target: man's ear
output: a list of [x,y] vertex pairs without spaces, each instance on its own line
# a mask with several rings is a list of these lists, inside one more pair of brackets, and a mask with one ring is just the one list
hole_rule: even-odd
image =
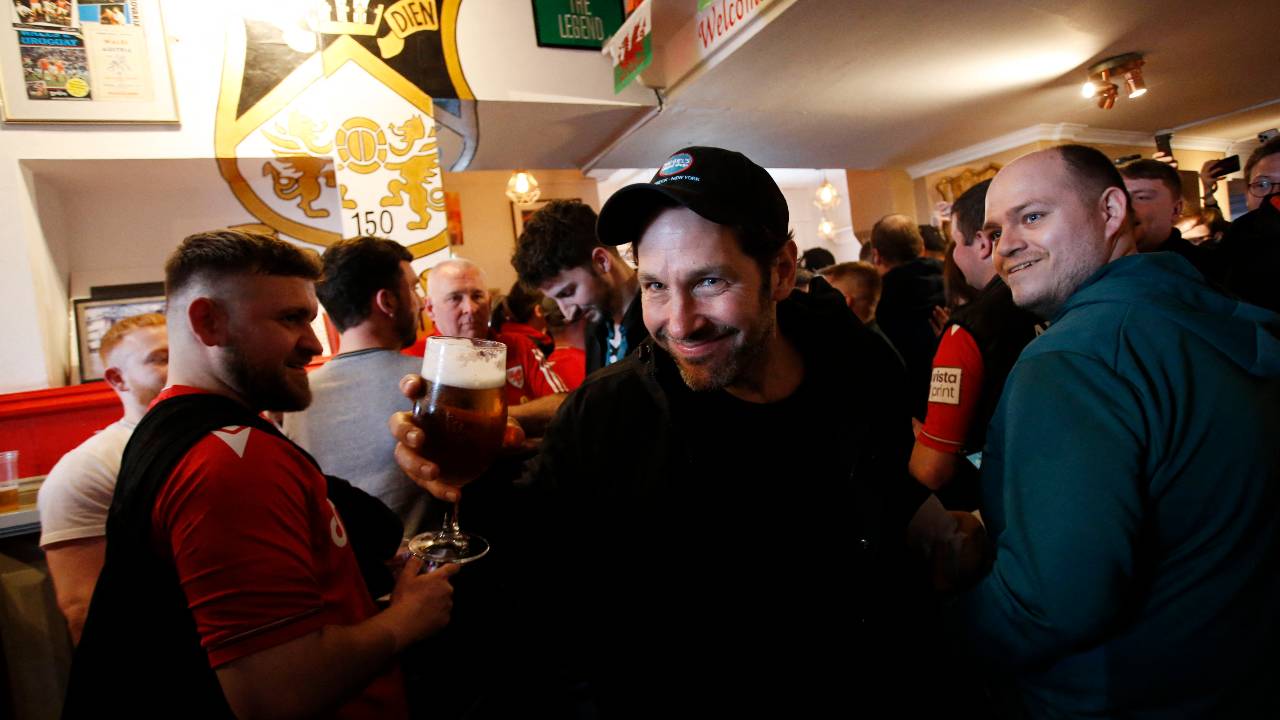
[[1172,220],[1176,224],[1182,217],[1184,209],[1184,201],[1179,197],[1175,202],[1173,206]]
[[771,268],[771,296],[776,301],[780,301],[788,297],[795,286],[796,272],[798,265],[798,249],[794,240],[788,240],[778,253],[775,258]]
[[112,366],[105,369],[103,378],[108,384],[112,388],[119,393],[125,393],[129,391],[123,375],[117,367]]
[[389,317],[393,317],[398,307],[399,299],[394,292],[386,289],[380,289],[375,294],[372,300],[373,309]]
[[615,260],[613,254],[606,248],[602,246],[597,246],[592,250],[591,257],[591,263],[594,270],[599,274],[608,274]]
[[187,311],[188,320],[195,335],[204,345],[211,347],[225,345],[228,334],[228,325],[229,319],[226,307],[220,302],[210,297],[196,297],[189,305]]
[[1099,208],[1104,220],[1105,237],[1111,239],[1129,224],[1129,205],[1125,191],[1115,186],[1106,188],[1099,199]]
[[992,255],[994,251],[994,243],[992,243],[990,235],[986,231],[980,230],[975,235],[973,241],[976,245],[976,250],[979,257],[984,260],[988,260]]

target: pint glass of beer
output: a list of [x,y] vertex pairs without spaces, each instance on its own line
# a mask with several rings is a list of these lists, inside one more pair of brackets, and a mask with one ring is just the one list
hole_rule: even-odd
[[[413,417],[425,435],[421,453],[439,466],[442,482],[460,487],[479,477],[492,463],[500,451],[507,418],[504,390],[506,379],[506,346],[500,342],[456,337],[430,337],[427,341],[422,373],[426,390],[423,398],[414,403]],[[454,503],[439,531],[416,536],[410,543],[410,550],[428,562],[468,562],[484,555],[490,546],[482,537],[466,535],[459,529],[457,503]]]

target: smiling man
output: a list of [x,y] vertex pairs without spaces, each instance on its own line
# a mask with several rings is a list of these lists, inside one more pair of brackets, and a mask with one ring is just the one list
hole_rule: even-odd
[[[528,564],[541,568],[530,606],[543,609],[539,622],[557,631],[555,647],[569,663],[568,673],[593,692],[602,717],[658,717],[678,706],[684,713],[733,715],[768,707],[786,716],[833,714],[872,702],[858,687],[906,712],[928,694],[898,694],[911,675],[907,654],[928,646],[927,615],[913,615],[915,567],[906,558],[906,526],[927,494],[905,474],[911,438],[902,367],[886,342],[865,328],[826,281],[815,280],[809,294],[792,292],[798,251],[789,234],[787,202],[767,172],[738,152],[691,146],[671,155],[649,182],[625,187],[609,199],[600,216],[599,235],[606,244],[634,243],[644,321],[651,336],[629,357],[594,374],[566,400],[531,469],[528,486],[542,493],[534,534],[522,545],[536,552]],[[433,465],[407,452],[419,439],[399,416],[392,427],[409,445],[401,450],[402,466],[435,493]],[[818,637],[837,653],[813,652]]]
[[977,652],[1013,673],[1031,717],[1274,717],[1273,667],[1280,656],[1274,625],[1280,594],[1280,455],[1274,450],[1280,423],[1280,316],[1214,292],[1187,261],[1172,253],[1137,255],[1124,181],[1107,157],[1092,148],[1068,145],[1027,155],[1000,170],[987,194],[985,230],[996,243],[995,267],[1010,287],[1015,302],[1052,321],[1047,331],[1027,346],[1014,366],[987,435],[983,462],[984,518],[996,548],[992,570],[961,602],[962,627]]
[[312,400],[305,366],[322,349],[310,326],[318,308],[313,283],[320,271],[316,258],[281,240],[228,230],[189,236],[170,257],[165,267],[170,356],[168,385],[139,423],[124,456],[108,523],[106,558],[72,667],[64,718],[130,715],[137,717],[405,717],[404,689],[393,661],[398,650],[444,626],[450,614],[452,566],[419,576],[421,564],[412,560],[399,577],[388,608],[379,612],[367,589],[355,556],[363,537],[350,537],[316,462],[259,416],[263,410],[300,411]]

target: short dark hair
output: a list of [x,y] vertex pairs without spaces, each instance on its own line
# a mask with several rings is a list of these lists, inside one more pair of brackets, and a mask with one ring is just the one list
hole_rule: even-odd
[[834,255],[829,250],[819,247],[815,247],[807,250],[803,253],[800,262],[801,267],[810,271],[816,272],[835,264],[836,261]]
[[1244,170],[1244,175],[1246,182],[1251,182],[1253,169],[1263,158],[1275,154],[1280,153],[1280,135],[1275,135],[1252,152],[1246,162]]
[[403,274],[400,263],[413,261],[412,253],[402,245],[391,240],[370,235],[342,240],[330,246],[323,255],[323,274],[316,286],[317,296],[339,332],[344,332],[366,320],[371,313],[371,301],[379,290],[398,290]]
[[1161,181],[1170,192],[1172,197],[1175,201],[1182,197],[1181,179],[1177,170],[1169,164],[1152,159],[1141,159],[1123,166],[1120,171],[1123,178],[1133,180],[1140,179]]
[[973,239],[983,226],[985,218],[985,199],[992,180],[987,179],[969,188],[956,199],[952,205],[951,212],[951,219],[961,236],[961,241],[966,247],[972,244]]
[[537,287],[550,280],[563,271],[589,265],[594,248],[606,246],[599,242],[596,233],[597,214],[590,206],[575,200],[553,200],[531,216],[517,240],[516,248],[511,261],[521,282],[532,287]]
[[1132,205],[1122,177],[1112,160],[1099,150],[1086,146],[1074,144],[1068,144],[1055,147],[1067,169],[1073,185],[1082,199],[1091,202],[1101,196],[1104,191],[1111,187],[1118,188],[1124,193],[1127,205]]
[[198,278],[213,279],[245,275],[258,275],[296,277],[314,281],[321,276],[321,263],[315,252],[269,236],[235,230],[225,229],[194,234],[184,239],[167,260],[165,266],[165,294],[171,298]]
[[925,251],[944,252],[947,246],[947,242],[938,228],[932,225],[918,225],[918,229],[921,235]]
[[923,254],[924,242],[917,225],[910,217],[898,214],[893,214],[882,217],[873,227],[870,244],[884,261],[890,263],[905,263]]

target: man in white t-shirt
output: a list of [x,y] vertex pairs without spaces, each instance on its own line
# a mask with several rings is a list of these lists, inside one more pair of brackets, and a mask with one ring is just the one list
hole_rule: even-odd
[[154,398],[166,384],[168,364],[168,339],[164,315],[152,313],[128,317],[114,324],[103,337],[99,352],[105,369],[104,378],[120,397],[125,415],[63,456],[50,472],[39,490],[38,505],[42,529],[40,544],[45,551],[59,607],[67,619],[73,642],[78,642],[96,581],[104,563],[107,513],[112,500],[123,451],[135,427]]

